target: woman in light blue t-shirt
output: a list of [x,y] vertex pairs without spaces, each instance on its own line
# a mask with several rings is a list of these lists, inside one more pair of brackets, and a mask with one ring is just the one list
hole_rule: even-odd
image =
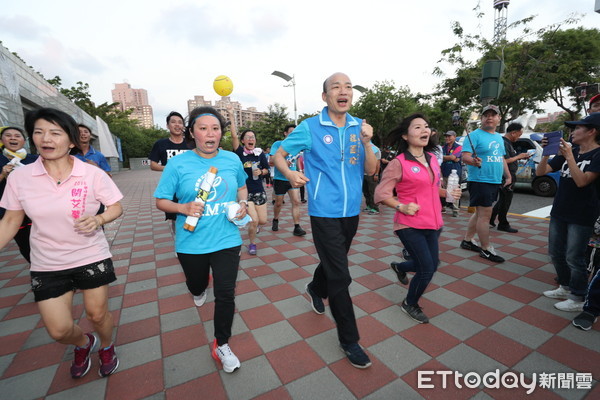
[[[246,174],[238,156],[231,152],[218,149],[226,121],[218,111],[211,107],[198,107],[190,113],[186,130],[186,139],[193,139],[195,143],[194,149],[171,158],[164,170],[154,195],[157,206],[162,211],[177,214],[175,226],[175,249],[185,274],[187,287],[194,297],[194,302],[199,308],[206,300],[210,274],[212,269],[215,303],[214,322],[215,338],[212,348],[212,356],[222,364],[225,372],[231,373],[240,367],[240,362],[228,345],[235,309],[235,290],[242,240],[238,227],[226,217],[229,206],[238,202],[240,206],[235,218],[242,219],[247,215],[247,201]],[[217,168],[216,177],[205,204],[195,201],[201,183],[211,167]],[[194,230],[184,229],[187,217],[200,217]],[[179,203],[172,201],[175,195]]]

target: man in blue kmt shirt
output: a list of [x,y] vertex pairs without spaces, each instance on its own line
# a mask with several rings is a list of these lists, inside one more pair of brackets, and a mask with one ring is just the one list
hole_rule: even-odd
[[80,145],[81,153],[74,155],[81,160],[92,164],[102,169],[110,176],[111,168],[108,162],[103,154],[95,149],[91,144],[93,140],[91,128],[83,124],[78,124],[78,126],[80,137]]
[[[504,142],[501,135],[494,130],[500,124],[501,118],[498,107],[494,105],[487,105],[482,109],[481,127],[470,133],[463,143],[463,149],[462,153],[463,161],[468,167],[468,188],[470,196],[470,206],[476,208],[475,214],[470,218],[466,234],[459,247],[464,249],[478,252],[481,257],[490,261],[500,263],[505,261],[503,257],[497,255],[489,240],[489,223],[492,212],[492,205],[497,200],[502,181],[503,173],[506,179],[503,185],[507,186],[511,184],[511,176],[506,162]],[[480,241],[479,245],[473,242],[473,238],[476,233]]]
[[[274,157],[275,166],[285,175],[293,187],[307,186],[308,208],[314,242],[320,261],[314,273],[312,282],[307,283],[306,288],[313,310],[318,314],[323,314],[325,310],[323,299],[328,298],[331,311],[336,322],[340,346],[354,367],[367,369],[371,364],[370,359],[358,343],[359,337],[352,301],[348,289],[351,282],[347,254],[358,226],[362,193],[363,173],[374,175],[377,161],[370,142],[373,134],[372,127],[365,122],[347,113],[352,104],[353,88],[349,77],[342,73],[335,73],[323,82],[322,98],[327,104],[320,114],[303,121],[282,143]],[[285,158],[289,154],[295,155],[304,150],[305,173],[290,170]]]
[[[300,208],[301,202],[298,188],[292,187],[285,176],[281,173],[279,169],[275,167],[273,182],[274,193],[275,197],[273,214],[272,231],[279,231],[279,216],[283,205],[285,194],[287,193],[292,203],[292,216],[294,224],[293,236],[303,236],[307,233],[300,227]],[[273,157],[283,141],[279,140],[272,144],[271,149],[269,162],[270,166],[274,166],[274,161]],[[297,170],[297,157],[295,155],[287,157],[287,164],[290,170]],[[283,135],[285,139],[296,127],[296,125],[291,124],[284,127]]]

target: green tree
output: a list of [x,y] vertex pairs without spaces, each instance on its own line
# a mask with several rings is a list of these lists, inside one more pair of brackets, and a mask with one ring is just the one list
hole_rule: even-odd
[[165,129],[155,128],[145,129],[140,126],[137,120],[130,120],[131,110],[121,111],[116,107],[117,103],[103,103],[97,106],[93,103],[89,89],[89,84],[79,81],[76,85],[69,88],[61,88],[62,80],[58,75],[47,81],[52,85],[56,87],[59,91],[92,117],[99,117],[106,122],[110,130],[113,134],[121,139],[121,145],[124,158],[124,165],[127,166],[129,158],[134,157],[146,157],[149,153],[155,141],[161,138],[168,137],[168,133]]
[[253,130],[257,136],[260,147],[265,148],[270,146],[273,142],[283,139],[283,130],[286,125],[295,123],[288,117],[287,107],[278,103],[268,106],[268,110],[264,118],[254,123],[248,128]]
[[352,107],[350,111],[351,114],[367,121],[373,128],[373,142],[378,146],[388,145],[387,138],[388,133],[406,116],[420,110],[419,103],[416,96],[412,94],[408,87],[404,87],[396,88],[393,82],[385,81],[381,82],[376,82],[373,87],[368,89]]
[[[509,42],[492,43],[479,35],[465,34],[458,21],[453,24],[453,33],[459,41],[455,45],[442,51],[441,64],[446,63],[455,68],[455,75],[444,79],[437,89],[437,96],[447,98],[467,111],[478,110],[481,73],[484,61],[496,59],[502,60],[505,66],[502,82],[504,87],[498,99],[493,101],[500,107],[502,118],[502,126],[507,119],[513,119],[527,111],[542,112],[541,103],[550,99],[574,117],[580,112],[583,105],[575,96],[574,87],[583,81],[592,82],[599,80],[600,58],[600,30],[580,28],[563,30],[563,27],[577,22],[576,18],[570,18],[558,24],[551,25],[533,32],[528,26],[534,17],[529,17],[511,24],[510,29],[519,29],[522,34],[519,38]],[[440,65],[434,69],[434,74],[444,76]],[[478,54],[479,58],[471,61],[466,54]]]
[[307,119],[320,114],[320,111],[312,113],[304,113],[298,116],[298,124]]

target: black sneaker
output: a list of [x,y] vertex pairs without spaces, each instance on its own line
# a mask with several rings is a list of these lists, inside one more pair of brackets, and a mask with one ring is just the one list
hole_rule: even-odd
[[594,322],[596,322],[597,318],[592,314],[588,312],[584,311],[578,315],[572,322],[574,326],[583,330],[586,331],[590,330]]
[[509,233],[518,233],[518,230],[513,228],[509,226],[504,226],[498,225],[497,230],[499,231],[503,231]]
[[396,273],[399,280],[403,285],[407,285],[409,281],[406,273],[398,268],[398,262],[393,262],[389,265],[391,265],[392,270]]
[[310,300],[309,300],[314,311],[316,313],[320,315],[324,313],[325,311],[325,307],[322,298],[321,298],[314,293],[310,288],[310,282],[305,285],[306,292],[308,295]]
[[418,304],[414,305],[408,305],[405,299],[402,303],[401,308],[408,316],[414,320],[419,323],[429,323],[428,317],[424,314],[422,310]]
[[364,351],[361,346],[357,343],[350,344],[346,344],[340,343],[340,347],[346,355],[350,362],[354,367],[363,369],[371,366],[371,362],[368,356]]
[[464,249],[476,252],[481,252],[481,248],[476,244],[472,241],[470,241],[462,240],[461,244],[460,245],[461,248]]
[[278,220],[276,219],[274,219],[272,223],[272,231],[277,231],[279,230],[278,225]]
[[306,235],[306,231],[305,231],[298,225],[296,225],[293,231],[293,235],[296,236],[302,236]]
[[492,261],[492,262],[501,263],[505,261],[505,259],[500,256],[498,256],[495,252],[494,248],[491,245],[487,250],[481,249],[480,253],[480,257]]

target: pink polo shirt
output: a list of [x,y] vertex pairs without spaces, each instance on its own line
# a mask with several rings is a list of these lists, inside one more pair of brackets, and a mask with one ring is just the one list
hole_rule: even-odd
[[108,244],[102,228],[88,234],[78,233],[74,227],[75,219],[96,214],[101,204],[113,205],[124,197],[113,181],[103,170],[72,157],[74,162],[71,175],[59,184],[48,175],[40,157],[33,163],[14,170],[8,177],[6,189],[0,202],[0,206],[8,210],[24,210],[26,215],[32,219],[32,225],[30,238],[31,252],[31,271],[58,271],[81,266],[111,257]]

